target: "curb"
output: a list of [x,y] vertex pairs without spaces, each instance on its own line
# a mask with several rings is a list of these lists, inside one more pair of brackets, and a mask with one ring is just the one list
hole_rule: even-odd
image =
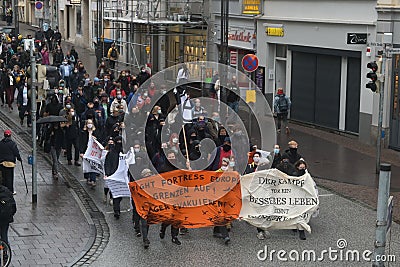
[[[88,265],[94,262],[101,254],[107,245],[110,237],[110,231],[104,215],[99,209],[96,204],[70,170],[63,165],[60,165],[60,172],[65,182],[85,217],[88,224],[89,224],[91,231],[96,234],[91,238],[90,238],[85,247],[86,251],[83,252],[69,264],[66,266],[79,266]],[[1,110],[0,111],[3,123],[12,129],[18,129],[18,138],[22,140],[28,145],[32,143],[31,136],[27,131],[23,129]],[[37,156],[42,157],[51,163],[50,157],[45,153],[41,151],[37,151]]]

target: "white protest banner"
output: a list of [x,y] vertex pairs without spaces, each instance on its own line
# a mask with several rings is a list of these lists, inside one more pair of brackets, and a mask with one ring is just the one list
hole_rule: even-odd
[[311,232],[311,228],[308,224],[312,214],[318,210],[319,204],[318,193],[311,175],[307,172],[302,176],[298,177],[290,176],[276,169],[268,169],[270,170],[261,171],[245,175],[241,177],[242,207],[239,217],[251,224],[262,229],[302,229]]
[[87,149],[83,157],[83,165],[82,163],[84,173],[93,172],[101,174],[105,173],[104,172],[104,164],[102,160],[102,157],[104,148],[93,136],[89,136],[88,145],[87,144]]
[[132,157],[134,163],[134,154],[131,149],[127,154],[120,153],[118,167],[116,171],[110,176],[105,179],[106,186],[110,189],[112,194],[114,198],[121,197],[131,197],[131,193],[128,184],[129,183],[128,172],[129,164],[132,164]]

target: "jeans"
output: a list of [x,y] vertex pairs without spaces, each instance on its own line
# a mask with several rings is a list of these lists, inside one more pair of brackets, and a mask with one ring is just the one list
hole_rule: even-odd
[[[19,113],[19,117],[23,125],[24,118],[26,115],[27,119],[27,124],[30,125],[32,124],[31,119],[31,115],[30,108],[32,107],[28,106],[21,106],[20,109]],[[26,113],[28,114],[25,114]]]
[[[179,228],[176,228],[171,225],[171,235],[172,239],[177,238],[179,232]],[[161,229],[160,231],[165,234],[166,228],[171,224],[163,223],[162,222]]]
[[0,224],[0,239],[7,243],[9,246],[8,233],[9,223],[5,223],[7,224]]
[[136,232],[138,232],[140,228],[140,221],[141,217],[140,216],[137,212],[134,200],[132,198],[131,201],[133,214],[133,218],[134,228]]
[[12,192],[14,192],[14,168],[6,167],[5,167],[2,165],[0,165],[0,170],[2,173],[2,185],[6,187]]
[[114,213],[120,212],[120,204],[122,200],[122,197],[117,197],[119,198],[113,198],[113,207]]
[[148,225],[146,220],[140,217],[141,231],[143,238],[143,240],[149,239],[148,238],[149,225]]
[[229,102],[227,103],[230,108],[236,113],[238,113],[239,109],[239,102]]
[[53,146],[51,146],[50,155],[51,153],[52,161],[52,172],[53,174],[57,174],[58,172],[59,158],[61,151],[61,149],[60,148],[56,148]]
[[72,159],[72,146],[74,146],[75,153],[74,154],[74,160],[77,161],[79,160],[79,154],[78,139],[76,138],[77,139],[68,140],[67,138],[66,142],[67,158],[68,161],[71,161]]
[[284,112],[282,113],[277,113],[277,129],[280,130],[282,125],[283,122],[283,127],[286,128],[288,124],[287,125],[287,120],[288,112]]
[[84,178],[89,180],[91,182],[96,182],[96,173],[94,172],[90,172],[88,173],[84,173]]

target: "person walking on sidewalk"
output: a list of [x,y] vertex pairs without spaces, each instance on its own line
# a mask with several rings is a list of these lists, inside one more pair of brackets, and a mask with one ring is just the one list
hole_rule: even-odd
[[276,113],[277,119],[277,132],[280,133],[282,124],[283,122],[283,127],[285,127],[286,134],[289,134],[290,132],[287,122],[288,113],[291,107],[291,103],[290,98],[285,95],[282,88],[278,88],[277,93],[277,94],[274,99],[274,112]]
[[107,57],[109,60],[109,65],[110,69],[114,70],[115,68],[115,64],[118,59],[119,55],[119,54],[116,48],[115,47],[115,43],[113,43],[108,51],[107,56]]
[[59,159],[63,145],[64,137],[64,133],[61,127],[60,123],[53,123],[47,130],[45,143],[48,143],[50,149],[49,153],[51,154],[52,160],[52,174],[54,179],[58,179],[59,161]]
[[16,159],[22,163],[22,159],[19,152],[17,145],[11,138],[11,130],[4,130],[4,138],[0,142],[0,170],[2,174],[2,185],[6,186],[9,190],[15,194],[14,187],[14,168],[16,165]]
[[27,126],[31,128],[31,101],[28,86],[26,82],[25,81],[24,85],[21,90],[18,91],[17,104],[19,112],[20,124],[22,126],[24,122],[24,118],[27,117]]
[[0,239],[9,245],[10,245],[8,238],[8,234],[9,224],[13,221],[13,217],[15,214],[17,210],[16,203],[13,197],[13,193],[6,186],[0,185]]
[[298,144],[296,141],[292,140],[288,143],[288,147],[290,147],[284,151],[286,152],[281,156],[288,158],[290,163],[293,165],[298,161],[301,159],[303,159],[302,155],[299,154],[297,148],[298,150]]
[[80,150],[79,147],[79,124],[78,119],[73,108],[71,108],[68,112],[66,126],[64,127],[65,133],[65,141],[68,165],[72,165],[72,146],[74,146],[74,154],[75,166],[80,166],[79,159]]
[[[89,139],[91,137],[97,138],[99,134],[95,127],[94,122],[92,119],[87,119],[83,128],[80,134],[79,140],[80,142],[80,150],[81,152],[80,157],[83,158],[85,151],[86,151]],[[84,177],[87,181],[87,184],[92,186],[93,189],[96,185],[96,172],[86,172],[85,174],[84,172]]]
[[[110,149],[105,158],[104,165],[104,171],[105,175],[104,179],[108,178],[107,177],[112,175],[117,171],[119,163],[119,155],[121,151],[122,153],[122,136],[118,136],[113,139],[114,140],[109,140],[108,144]],[[117,219],[121,218],[120,217],[120,203],[122,199],[122,197],[113,198],[113,203],[114,217]]]

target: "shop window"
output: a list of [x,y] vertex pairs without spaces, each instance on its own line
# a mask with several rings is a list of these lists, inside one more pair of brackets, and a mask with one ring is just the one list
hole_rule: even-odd
[[287,47],[288,46],[284,45],[277,44],[276,47],[276,57],[282,58],[286,58],[287,56]]
[[81,10],[81,6],[79,5],[80,6],[76,6],[76,23],[77,27],[76,30],[77,34],[82,34],[82,23]]

